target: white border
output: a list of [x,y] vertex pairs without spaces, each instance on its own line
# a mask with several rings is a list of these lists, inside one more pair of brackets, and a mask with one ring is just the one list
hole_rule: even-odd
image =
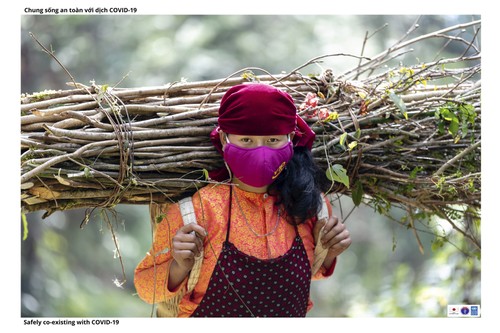
[[[296,14],[307,15],[312,14],[349,15],[378,14],[412,15],[419,14],[480,14],[483,21],[482,26],[483,54],[482,60],[483,92],[483,122],[482,126],[483,174],[482,188],[483,218],[482,228],[483,243],[482,266],[482,318],[445,318],[439,319],[417,318],[358,318],[354,319],[340,318],[253,320],[247,323],[237,319],[181,321],[175,320],[120,318],[120,326],[92,326],[92,330],[104,329],[108,331],[151,330],[156,324],[164,330],[201,331],[225,332],[238,330],[246,326],[252,331],[258,329],[286,331],[290,329],[294,332],[340,330],[344,328],[355,331],[363,329],[391,331],[420,332],[427,327],[435,331],[442,329],[457,332],[488,331],[488,327],[496,321],[496,299],[499,295],[497,274],[498,260],[495,256],[499,242],[490,238],[498,234],[498,220],[493,209],[497,180],[495,152],[499,141],[495,126],[499,126],[497,93],[492,88],[495,72],[498,67],[498,52],[495,40],[499,37],[493,1],[434,1],[423,0],[407,3],[407,8],[403,7],[405,2],[389,0],[361,1],[337,1],[295,2],[264,0],[254,0],[245,2],[188,0],[176,1],[78,1],[78,8],[112,6],[138,8],[138,15],[179,14]],[[70,1],[21,1],[4,6],[2,13],[3,37],[8,39],[3,49],[2,68],[8,72],[2,76],[3,103],[8,99],[8,104],[3,107],[2,146],[2,180],[9,185],[2,187],[2,207],[9,210],[7,214],[3,214],[2,252],[2,324],[8,329],[18,332],[27,329],[20,317],[19,245],[20,223],[18,195],[19,189],[17,178],[10,175],[19,175],[18,158],[18,144],[12,143],[18,136],[18,127],[11,124],[19,124],[18,114],[20,86],[19,36],[21,16],[25,7],[75,7]],[[45,327],[48,331],[69,330],[67,326]],[[90,327],[70,327],[82,330]]]

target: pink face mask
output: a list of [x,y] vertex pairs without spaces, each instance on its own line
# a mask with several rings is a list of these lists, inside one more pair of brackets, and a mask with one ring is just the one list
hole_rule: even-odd
[[228,141],[224,149],[224,159],[231,170],[234,176],[244,183],[254,187],[262,187],[271,184],[279,175],[293,155],[293,146],[291,141],[287,142],[283,147],[277,148],[271,148],[266,146],[262,146],[254,148],[243,148],[232,144]]

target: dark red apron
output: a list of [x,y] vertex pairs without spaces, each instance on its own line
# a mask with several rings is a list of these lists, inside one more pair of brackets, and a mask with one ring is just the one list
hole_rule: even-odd
[[310,263],[301,238],[295,225],[296,236],[290,249],[283,255],[276,258],[264,260],[246,254],[237,249],[229,240],[232,199],[229,209],[228,225],[226,239],[210,280],[206,293],[196,310],[192,313],[192,317],[306,317],[311,281],[311,270]]

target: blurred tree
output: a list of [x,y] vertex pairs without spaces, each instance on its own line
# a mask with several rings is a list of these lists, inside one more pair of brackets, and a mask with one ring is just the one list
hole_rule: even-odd
[[[186,78],[191,81],[204,80],[224,77],[245,67],[260,67],[272,73],[290,70],[319,55],[334,53],[360,54],[365,33],[374,34],[367,43],[365,54],[373,55],[384,50],[404,35],[416,21],[420,26],[411,36],[428,32],[456,23],[469,21],[471,17],[461,16],[376,16],[273,16],[235,16],[231,15],[213,16],[23,16],[21,36],[21,58],[22,62],[21,83],[21,92],[33,92],[45,89],[65,89],[69,78],[53,60],[42,52],[29,35],[30,31],[42,42],[50,47],[76,80],[86,85],[91,79],[102,84],[116,84],[126,77],[120,86],[143,86],[160,85]],[[338,73],[357,64],[357,59],[339,57],[325,61],[325,66]],[[418,53],[408,55],[413,58],[434,55],[442,45],[418,50]],[[320,67],[310,69],[313,73],[321,72]]]

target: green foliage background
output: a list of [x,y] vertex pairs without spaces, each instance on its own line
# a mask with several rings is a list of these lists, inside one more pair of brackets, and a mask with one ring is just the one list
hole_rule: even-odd
[[[260,67],[271,73],[288,72],[317,56],[332,53],[345,53],[359,55],[366,32],[372,33],[388,22],[386,27],[369,39],[365,52],[368,56],[382,51],[397,41],[417,19],[420,26],[416,33],[421,34],[478,18],[470,16],[438,15],[422,16],[292,16],[279,15],[167,16],[48,16],[22,16],[21,25],[21,93],[37,92],[46,89],[67,89],[68,76],[50,57],[43,53],[29,35],[30,31],[45,45],[49,45],[77,82],[87,84],[93,79],[96,83],[134,87],[160,85],[184,79],[193,81],[223,78],[245,67]],[[453,235],[446,224],[439,221],[416,221],[425,252],[421,255],[414,234],[396,223],[405,213],[395,210],[391,211],[394,221],[377,214],[373,208],[361,206],[347,217],[352,202],[349,197],[335,204],[336,213],[343,216],[352,234],[353,246],[340,257],[334,277],[313,283],[312,296],[315,306],[308,316],[315,317],[446,317],[447,304],[481,304],[481,276],[479,259],[465,256],[460,250],[463,240]],[[142,302],[135,294],[132,271],[151,245],[151,233],[147,206],[119,206],[113,211],[96,211],[84,227],[80,228],[85,212],[80,210],[54,214],[41,220],[42,212],[28,214],[28,236],[21,243],[21,317],[147,317],[152,315],[152,307]],[[306,70],[317,74],[327,67],[338,73],[357,65],[357,61],[347,57],[334,57]],[[443,45],[431,41],[397,61],[415,63],[419,58],[432,58]],[[428,229],[450,237],[450,243],[440,243]],[[464,51],[451,43],[444,51],[458,56]],[[117,235],[122,262],[116,257],[116,248],[111,231]],[[115,281],[124,281],[123,287],[116,287]]]

